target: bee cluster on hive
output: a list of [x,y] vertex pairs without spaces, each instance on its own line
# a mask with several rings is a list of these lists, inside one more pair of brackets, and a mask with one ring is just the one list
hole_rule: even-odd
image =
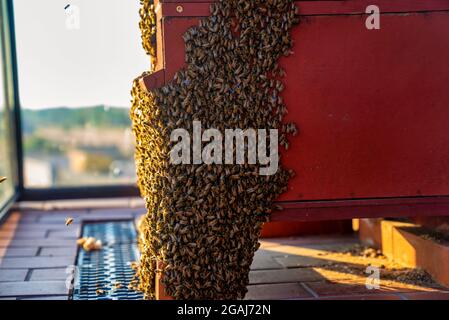
[[[140,281],[139,288],[148,300],[155,298],[155,283],[156,273],[162,272],[166,293],[176,299],[237,299],[245,297],[249,274],[255,251],[259,248],[259,237],[262,225],[269,219],[276,198],[287,190],[288,181],[293,172],[281,167],[275,175],[259,176],[259,165],[207,165],[174,165],[170,163],[170,150],[176,144],[170,141],[171,132],[179,127],[191,132],[193,121],[200,121],[206,128],[227,129],[279,129],[279,144],[288,150],[288,135],[298,133],[295,124],[282,122],[287,111],[281,96],[284,87],[281,78],[286,74],[278,65],[279,57],[291,55],[292,42],[290,32],[298,20],[298,11],[293,0],[221,0],[211,5],[211,16],[201,20],[199,25],[188,30],[183,36],[186,50],[186,67],[178,72],[170,83],[158,89],[148,91],[140,85],[140,78],[135,80],[132,91],[133,101],[131,115],[136,142],[136,163],[139,187],[146,202],[147,214],[139,223],[141,258],[138,270]],[[144,46],[154,59],[153,39],[154,13],[146,12],[152,8],[153,1],[144,0],[141,14],[144,19],[151,19],[141,23]],[[161,261],[165,269],[158,270]]]
[[146,52],[150,56],[151,62],[151,66],[155,66],[156,64],[156,16],[154,4],[154,0],[140,0],[141,6],[140,11],[139,9],[140,21],[139,26],[141,31],[142,43],[143,47]]

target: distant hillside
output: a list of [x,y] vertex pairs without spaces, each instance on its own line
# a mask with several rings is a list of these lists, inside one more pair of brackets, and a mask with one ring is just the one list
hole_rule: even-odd
[[57,108],[34,110],[26,109],[22,110],[22,121],[23,131],[26,133],[31,133],[40,127],[51,127],[72,128],[89,126],[94,127],[130,127],[131,123],[130,124],[129,110],[125,108],[110,107],[106,108],[103,106],[93,106],[95,107],[72,108],[63,107]]

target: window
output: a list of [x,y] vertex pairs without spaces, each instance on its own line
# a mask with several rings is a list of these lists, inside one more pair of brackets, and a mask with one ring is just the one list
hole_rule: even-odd
[[[5,58],[6,52],[2,41],[0,41],[0,214],[2,209],[12,198],[15,193],[15,174],[13,174],[14,168],[12,159],[13,159],[11,132],[11,116],[6,97],[6,77]],[[0,32],[3,40],[3,18]],[[4,5],[1,2],[0,5]],[[1,11],[4,8],[0,8]]]
[[[14,188],[12,175],[11,154],[9,147],[9,143],[8,110],[6,106],[5,95],[5,84],[3,72],[0,79],[0,180],[6,179],[8,179],[0,183],[0,208],[11,198],[14,193]],[[1,70],[4,70],[3,66],[3,62],[0,62]]]
[[24,188],[46,188],[114,185],[129,185],[135,183],[134,148],[129,116],[131,83],[133,79],[149,68],[150,61],[141,46],[139,26],[139,1],[119,0],[80,0],[76,1],[48,0],[33,1],[27,0],[14,0],[14,12],[20,101],[21,106],[24,160]]

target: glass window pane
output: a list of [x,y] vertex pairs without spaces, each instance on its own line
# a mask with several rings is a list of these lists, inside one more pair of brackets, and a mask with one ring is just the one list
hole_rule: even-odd
[[[0,58],[0,181],[4,181],[0,183],[0,208],[2,208],[8,200],[10,200],[14,193],[14,186],[12,174],[11,152],[9,147],[11,142],[9,137],[8,130],[9,130],[6,104],[5,99],[5,84],[3,70],[3,60],[4,59]],[[0,46],[0,54],[2,50]],[[3,180],[6,178],[7,180]]]
[[23,0],[14,0],[17,51],[19,74],[19,88],[22,111],[24,146],[25,187],[57,187],[95,185],[130,184],[135,183],[135,172],[133,156],[133,139],[130,127],[129,113],[131,84],[133,79],[149,68],[149,60],[141,46],[139,26],[139,1],[119,0],[80,0],[76,1],[46,0],[35,1]]

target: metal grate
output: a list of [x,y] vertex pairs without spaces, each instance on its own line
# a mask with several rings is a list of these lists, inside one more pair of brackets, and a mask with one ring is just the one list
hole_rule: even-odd
[[[88,252],[80,249],[78,253],[77,264],[77,269],[75,273],[75,281],[73,295],[73,300],[141,300],[143,297],[141,293],[128,289],[128,285],[132,279],[135,273],[131,266],[131,262],[138,260],[139,255],[136,242],[137,234],[134,225],[132,221],[119,221],[117,222],[95,223],[84,224],[83,229],[83,237],[94,237],[102,241],[103,247],[101,250]],[[115,287],[115,283],[121,284],[120,288]],[[97,294],[98,288],[104,292]]]

